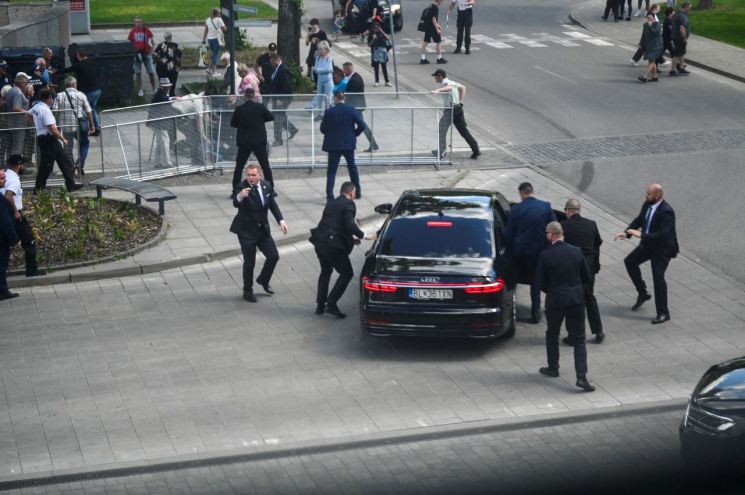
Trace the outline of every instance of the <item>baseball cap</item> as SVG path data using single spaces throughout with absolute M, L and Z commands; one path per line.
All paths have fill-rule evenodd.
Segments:
M 7 64 L 5 60 L 0 60 L 0 68 L 4 68 L 6 69 L 10 67 L 9 64 Z
M 160 78 L 159 81 L 159 85 L 162 87 L 168 87 L 172 86 L 172 84 L 168 78 Z
M 268 46 L 268 50 L 271 51 L 275 51 L 277 50 L 277 46 L 276 43 L 269 43 Z
M 434 73 L 430 74 L 433 76 L 437 76 L 446 77 L 446 72 L 442 69 L 437 69 Z
M 25 160 L 24 160 L 23 156 L 22 156 L 18 154 L 12 154 L 7 160 L 7 164 L 9 168 L 18 164 L 25 164 Z

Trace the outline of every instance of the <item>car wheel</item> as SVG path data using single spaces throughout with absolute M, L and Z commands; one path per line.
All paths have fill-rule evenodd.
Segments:
M 516 290 L 513 289 L 512 294 L 511 306 L 510 311 L 510 318 L 507 331 L 499 338 L 503 340 L 507 340 L 513 338 L 515 334 L 516 330 L 516 317 L 517 305 Z

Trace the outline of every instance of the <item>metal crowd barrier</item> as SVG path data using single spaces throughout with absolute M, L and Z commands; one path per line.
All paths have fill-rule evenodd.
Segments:
M 190 95 L 183 100 L 109 110 L 100 113 L 102 130 L 100 141 L 101 168 L 104 175 L 146 180 L 200 171 L 233 169 L 237 155 L 236 130 L 230 124 L 235 107 L 243 102 L 243 97 L 220 95 L 206 97 Z M 432 164 L 436 167 L 450 160 L 441 159 L 435 152 L 439 138 L 439 120 L 446 105 L 443 95 L 433 95 L 429 93 L 400 93 L 399 98 L 390 93 L 366 93 L 362 95 L 347 94 L 347 102 L 358 107 L 371 130 L 377 147 L 372 146 L 365 133 L 358 138 L 358 151 L 356 156 L 358 165 Z M 263 95 L 260 101 L 275 114 L 275 120 L 266 125 L 271 168 L 313 168 L 326 165 L 326 153 L 322 151 L 323 138 L 319 122 L 329 103 L 325 95 L 306 94 L 286 96 Z M 452 131 L 450 135 L 448 145 L 452 148 Z M 363 107 L 360 99 L 363 95 L 365 100 Z

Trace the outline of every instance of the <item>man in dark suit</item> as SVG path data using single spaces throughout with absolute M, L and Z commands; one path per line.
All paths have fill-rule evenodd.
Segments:
M 557 220 L 549 202 L 536 199 L 533 195 L 533 186 L 527 182 L 522 182 L 518 188 L 521 202 L 512 206 L 504 234 L 508 246 L 514 262 L 519 283 L 530 284 L 531 304 L 531 321 L 535 324 L 540 323 L 540 288 L 534 283 L 536 263 L 539 255 L 548 245 L 546 241 L 545 230 L 547 223 Z
M 16 232 L 8 203 L 3 198 L 0 202 L 0 301 L 17 297 L 19 294 L 10 291 L 7 284 L 7 269 L 9 265 L 10 255 L 10 249 L 20 243 L 20 239 Z M 5 171 L 0 168 L 0 188 L 4 188 L 6 179 Z
M 241 179 L 242 171 L 248 160 L 249 156 L 253 152 L 262 169 L 264 180 L 270 183 L 274 187 L 272 172 L 268 160 L 266 123 L 274 120 L 274 115 L 262 104 L 254 101 L 254 92 L 253 88 L 247 88 L 244 94 L 245 102 L 235 109 L 231 119 L 231 126 L 237 129 L 236 138 L 238 149 L 235 168 L 232 181 L 233 193 Z
M 320 262 L 321 270 L 319 275 L 315 314 L 320 315 L 325 311 L 338 318 L 343 318 L 347 316 L 338 309 L 337 302 L 342 296 L 353 276 L 353 270 L 349 257 L 354 245 L 364 238 L 371 239 L 375 236 L 366 236 L 358 227 L 355 219 L 356 209 L 354 202 L 355 194 L 355 185 L 351 182 L 344 182 L 341 187 L 339 196 L 326 204 L 318 226 L 311 230 L 311 241 L 314 245 L 316 254 Z M 338 272 L 339 276 L 330 293 L 328 291 L 330 279 L 333 269 Z
M 615 239 L 621 239 L 633 237 L 639 238 L 641 242 L 624 260 L 627 271 L 638 293 L 636 302 L 631 309 L 636 312 L 651 297 L 642 278 L 639 265 L 650 260 L 653 280 L 655 303 L 657 316 L 650 323 L 659 324 L 669 320 L 670 316 L 667 300 L 667 287 L 664 275 L 671 259 L 676 257 L 679 251 L 675 223 L 675 214 L 673 209 L 663 198 L 663 191 L 660 184 L 650 184 L 646 191 L 646 199 L 638 216 L 630 223 L 625 231 L 617 234 Z
M 538 369 L 541 374 L 553 377 L 559 377 L 559 336 L 562 323 L 566 318 L 566 326 L 571 340 L 574 346 L 574 363 L 577 380 L 575 385 L 588 392 L 596 389 L 587 381 L 587 359 L 585 343 L 585 286 L 590 282 L 590 272 L 580 249 L 564 242 L 562 226 L 554 220 L 545 227 L 545 235 L 551 245 L 539 255 L 536 271 L 536 285 L 546 293 L 546 317 L 547 321 L 546 344 L 548 366 Z
M 365 91 L 364 81 L 360 75 L 354 71 L 354 65 L 350 62 L 345 62 L 342 69 L 348 82 L 345 90 L 347 103 L 357 109 L 361 116 L 366 106 L 366 102 L 364 93 Z M 380 149 L 373 135 L 371 128 L 368 125 L 363 132 L 371 145 L 364 152 L 368 153 Z
M 253 275 L 257 248 L 263 253 L 266 259 L 263 267 L 256 281 L 269 294 L 275 293 L 269 284 L 275 267 L 279 259 L 279 254 L 270 232 L 268 217 L 269 210 L 279 224 L 283 234 L 287 234 L 288 226 L 275 200 L 272 185 L 261 179 L 260 168 L 258 164 L 252 163 L 247 166 L 246 180 L 240 182 L 234 190 L 233 205 L 239 209 L 230 226 L 230 231 L 238 236 L 243 258 L 243 298 L 250 302 L 258 302 L 253 292 Z
M 336 92 L 334 96 L 334 106 L 330 107 L 325 113 L 320 126 L 320 130 L 324 135 L 322 150 L 328 152 L 328 161 L 326 191 L 327 201 L 334 200 L 333 191 L 336 174 L 341 157 L 344 156 L 349 170 L 350 178 L 355 186 L 356 193 L 355 198 L 359 199 L 361 195 L 361 188 L 357 169 L 354 158 L 357 138 L 367 127 L 359 112 L 352 106 L 345 103 L 345 96 L 343 92 Z
M 590 281 L 585 288 L 585 301 L 587 317 L 591 331 L 595 336 L 595 343 L 601 343 L 605 337 L 597 301 L 594 295 L 594 288 L 595 274 L 600 271 L 599 251 L 602 241 L 597 225 L 594 221 L 585 218 L 580 215 L 581 206 L 578 199 L 570 199 L 566 202 L 565 209 L 567 219 L 561 222 L 565 242 L 580 248 L 590 271 Z M 571 340 L 567 337 L 563 341 L 571 346 Z
M 272 96 L 273 105 L 272 107 L 276 112 L 276 121 L 274 125 L 274 139 L 273 146 L 279 146 L 283 145 L 283 137 L 282 133 L 285 128 L 288 133 L 288 140 L 292 139 L 298 131 L 297 127 L 287 118 L 287 109 L 292 101 L 293 87 L 291 72 L 284 66 L 281 56 L 276 52 L 270 56 L 273 71 L 270 77 L 270 92 Z

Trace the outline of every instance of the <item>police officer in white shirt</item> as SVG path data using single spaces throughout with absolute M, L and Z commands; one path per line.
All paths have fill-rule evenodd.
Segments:
M 446 140 L 448 130 L 452 123 L 454 124 L 459 133 L 466 141 L 472 150 L 471 158 L 476 159 L 480 154 L 479 146 L 467 128 L 463 108 L 463 102 L 466 90 L 465 86 L 459 83 L 447 79 L 446 72 L 442 69 L 438 69 L 432 75 L 441 87 L 431 91 L 432 94 L 444 94 L 444 111 L 439 123 L 439 149 L 432 152 L 436 156 L 443 158 L 447 149 Z
M 451 3 L 448 9 L 448 15 L 457 5 L 457 33 L 456 48 L 453 53 L 457 54 L 461 53 L 461 47 L 465 41 L 465 54 L 470 54 L 471 37 L 470 35 L 471 27 L 473 23 L 473 7 L 475 3 L 475 0 L 451 0 Z
M 66 187 L 69 192 L 80 189 L 84 185 L 75 183 L 73 172 L 73 161 L 64 148 L 68 143 L 57 127 L 56 122 L 50 108 L 54 100 L 52 92 L 48 90 L 41 90 L 39 97 L 39 102 L 28 111 L 33 117 L 40 154 L 40 163 L 36 179 L 35 190 L 41 190 L 45 189 L 47 181 L 53 169 L 54 163 L 56 161 L 64 177 Z
M 25 275 L 28 277 L 45 275 L 44 271 L 38 269 L 37 256 L 37 247 L 32 227 L 23 213 L 23 191 L 20 177 L 24 172 L 25 161 L 21 155 L 16 154 L 10 156 L 7 161 L 6 178 L 5 187 L 0 189 L 0 193 L 8 203 L 11 215 L 13 218 L 15 229 L 25 253 Z

